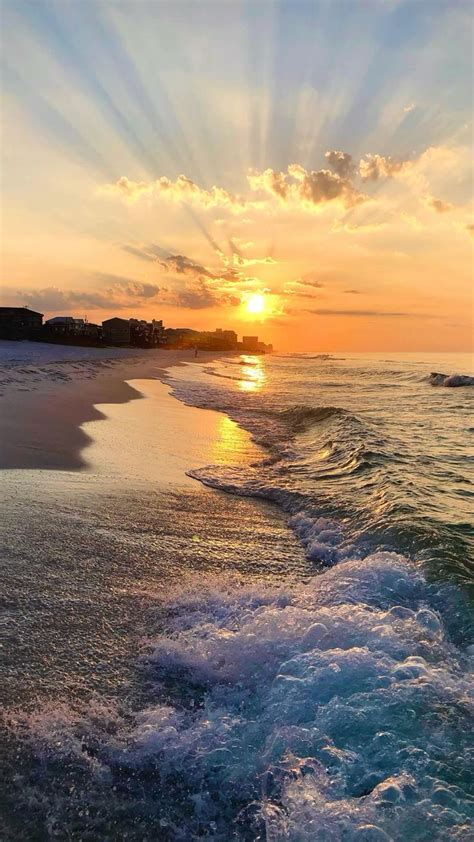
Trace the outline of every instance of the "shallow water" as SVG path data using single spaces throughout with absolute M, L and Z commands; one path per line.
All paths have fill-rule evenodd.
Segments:
M 185 369 L 172 371 L 174 394 L 189 403 L 221 409 L 252 433 L 258 442 L 268 448 L 271 459 L 253 471 L 207 468 L 192 475 L 214 486 L 274 500 L 291 514 L 305 512 L 307 552 L 315 562 L 332 563 L 342 556 L 364 553 L 373 548 L 405 552 L 440 577 L 454 577 L 465 583 L 472 582 L 474 538 L 472 511 L 474 496 L 474 387 L 467 385 L 459 388 L 430 385 L 431 370 L 469 373 L 469 355 L 411 356 L 404 354 L 342 357 L 314 356 L 257 357 L 222 361 L 207 366 L 199 379 L 188 380 Z M 338 541 L 318 540 L 317 530 L 310 534 L 310 520 L 323 516 L 337 520 Z
M 33 665 L 22 679 L 17 666 L 17 699 L 47 687 L 35 706 L 10 703 L 7 719 L 7 768 L 11 774 L 5 839 L 262 840 L 466 840 L 472 838 L 472 648 L 469 636 L 470 607 L 466 590 L 470 568 L 468 433 L 473 390 L 429 385 L 430 370 L 467 373 L 465 361 L 389 359 L 240 358 L 171 370 L 166 378 L 180 401 L 221 410 L 260 444 L 253 451 L 236 426 L 228 426 L 223 449 L 209 450 L 213 465 L 189 464 L 189 475 L 230 494 L 193 491 L 190 485 L 161 496 L 134 480 L 131 465 L 142 465 L 143 454 L 124 458 L 129 484 L 120 493 L 113 446 L 127 447 L 126 425 L 133 429 L 148 400 L 116 407 L 109 421 L 97 422 L 97 437 L 89 452 L 92 473 L 75 474 L 81 484 L 95 478 L 94 501 L 66 503 L 59 487 L 29 507 L 25 535 L 31 535 L 40 516 L 42 557 L 36 559 L 16 623 L 25 645 L 20 651 L 20 662 Z M 27 542 L 13 537 L 8 551 L 12 573 L 32 555 Z M 12 494 L 9 504 L 13 522 L 23 505 Z M 272 501 L 277 518 L 251 497 Z M 200 454 L 188 444 L 182 467 Z M 28 648 L 28 618 L 32 617 L 35 643 Z M 59 652 L 45 664 L 41 657 L 55 646 Z M 47 573 L 40 588 L 33 583 L 43 568 Z M 70 631 L 57 607 L 70 612 Z

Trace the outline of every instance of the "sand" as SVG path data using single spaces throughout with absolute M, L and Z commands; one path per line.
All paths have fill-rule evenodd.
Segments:
M 3 394 L 0 415 L 0 469 L 77 470 L 86 466 L 82 451 L 92 441 L 84 425 L 106 417 L 96 406 L 100 404 L 115 405 L 138 399 L 142 396 L 128 381 L 135 379 L 157 378 L 164 375 L 165 368 L 194 361 L 194 353 L 190 351 L 166 351 L 158 350 L 137 352 L 126 349 L 94 349 L 51 346 L 38 343 L 0 343 L 0 383 Z M 17 354 L 17 359 L 4 361 L 1 357 L 2 344 L 14 346 L 9 356 Z M 215 355 L 202 353 L 198 360 L 210 360 Z M 31 358 L 22 360 L 28 349 Z
M 195 361 L 186 353 L 154 352 L 116 361 L 65 361 L 31 365 L 18 362 L 12 371 L 1 414 L 3 470 L 1 474 L 3 567 L 2 574 L 3 644 L 0 648 L 0 697 L 6 706 L 32 707 L 47 699 L 71 701 L 90 698 L 92 693 L 130 697 L 143 691 L 137 661 L 143 639 L 160 625 L 159 604 L 166 607 L 168 593 L 191 577 L 219 573 L 251 577 L 289 577 L 294 561 L 304 565 L 303 554 L 280 514 L 269 505 L 209 490 L 185 474 L 188 469 L 221 462 L 255 461 L 261 454 L 246 432 L 220 413 L 185 406 L 169 394 L 171 388 L 155 378 L 164 374 L 164 367 Z

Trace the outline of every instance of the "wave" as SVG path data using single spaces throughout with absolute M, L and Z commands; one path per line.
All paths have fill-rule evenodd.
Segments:
M 59 838 L 109 838 L 110 829 L 121 838 L 173 840 L 241 840 L 383 842 L 398 839 L 469 840 L 473 803 L 468 794 L 470 767 L 468 740 L 472 711 L 469 653 L 455 649 L 446 633 L 440 608 L 451 614 L 461 611 L 450 588 L 437 590 L 401 555 L 379 552 L 362 560 L 350 559 L 309 582 L 272 588 L 261 585 L 245 587 L 233 580 L 192 583 L 166 607 L 166 631 L 150 641 L 143 663 L 152 689 L 146 704 L 134 713 L 96 704 L 81 712 L 58 706 L 13 719 L 10 725 L 32 750 L 35 760 L 29 770 L 17 767 L 17 804 L 35 804 L 35 818 L 47 822 L 51 834 Z
M 311 361 L 315 360 L 328 361 L 345 361 L 346 358 L 335 356 L 331 354 L 327 353 L 322 353 L 313 355 L 309 354 L 301 353 L 277 353 L 272 355 L 272 356 L 283 359 L 294 359 L 304 361 Z
M 474 377 L 465 375 L 454 374 L 448 375 L 436 372 L 432 372 L 429 377 L 429 383 L 434 386 L 455 387 L 474 386 Z
M 282 420 L 296 433 L 307 429 L 314 425 L 334 417 L 340 417 L 349 415 L 344 410 L 338 407 L 328 406 L 322 406 L 316 407 L 301 405 L 295 405 L 287 409 L 278 411 L 275 413 L 278 418 Z

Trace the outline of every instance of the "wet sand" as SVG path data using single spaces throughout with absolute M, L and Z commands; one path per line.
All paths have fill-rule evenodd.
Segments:
M 0 380 L 2 392 L 0 415 L 0 469 L 78 470 L 86 465 L 81 451 L 92 441 L 82 425 L 106 417 L 97 407 L 98 404 L 122 404 L 142 397 L 127 381 L 133 378 L 156 378 L 162 376 L 166 367 L 194 361 L 193 351 L 163 351 L 133 352 L 122 358 L 107 357 L 107 353 L 118 349 L 101 349 L 103 356 L 93 359 L 71 359 L 32 363 L 26 362 L 0 364 Z M 207 361 L 216 355 L 202 353 L 198 360 Z M 59 358 L 65 351 L 59 346 L 53 346 Z M 73 349 L 85 354 L 99 349 Z M 40 356 L 45 351 L 39 344 L 36 350 Z
M 155 378 L 165 375 L 164 365 L 194 362 L 189 354 L 160 352 L 153 359 L 119 360 L 105 366 L 84 365 L 76 378 L 68 361 L 60 370 L 66 382 L 25 372 L 22 383 L 29 393 L 16 388 L 5 397 L 1 414 L 2 470 L 0 484 L 3 518 L 3 620 L 0 671 L 3 700 L 7 704 L 26 708 L 40 699 L 88 699 L 93 692 L 131 696 L 141 686 L 137 660 L 142 639 L 157 627 L 157 595 L 165 608 L 168 591 L 192 576 L 218 571 L 248 576 L 288 576 L 293 561 L 303 555 L 280 515 L 270 505 L 237 498 L 208 489 L 186 475 L 186 470 L 220 462 L 236 463 L 259 459 L 261 454 L 246 432 L 220 413 L 188 407 L 169 395 L 170 387 Z

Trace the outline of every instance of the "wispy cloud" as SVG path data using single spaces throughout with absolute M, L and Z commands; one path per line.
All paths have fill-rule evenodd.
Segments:
M 308 309 L 304 311 L 319 316 L 339 316 L 361 318 L 373 317 L 380 318 L 416 317 L 420 315 L 408 312 L 389 311 L 369 310 L 333 309 L 322 309 Z
M 442 200 L 433 196 L 427 196 L 425 200 L 426 205 L 437 213 L 442 214 L 450 211 L 454 209 L 454 205 L 451 203 Z
M 79 308 L 105 310 L 121 310 L 128 309 L 132 306 L 140 306 L 157 299 L 160 293 L 160 287 L 154 284 L 141 282 L 105 273 L 95 273 L 94 277 L 98 283 L 109 285 L 102 291 L 84 290 L 65 290 L 52 286 L 31 290 L 13 289 L 5 292 L 8 299 L 41 311 L 60 311 L 64 315 L 68 315 L 70 310 L 75 311 Z
M 155 262 L 160 258 L 167 256 L 168 252 L 155 244 L 151 243 L 152 244 L 140 245 L 132 245 L 126 244 L 121 246 L 122 250 L 127 252 L 140 259 L 149 262 Z

